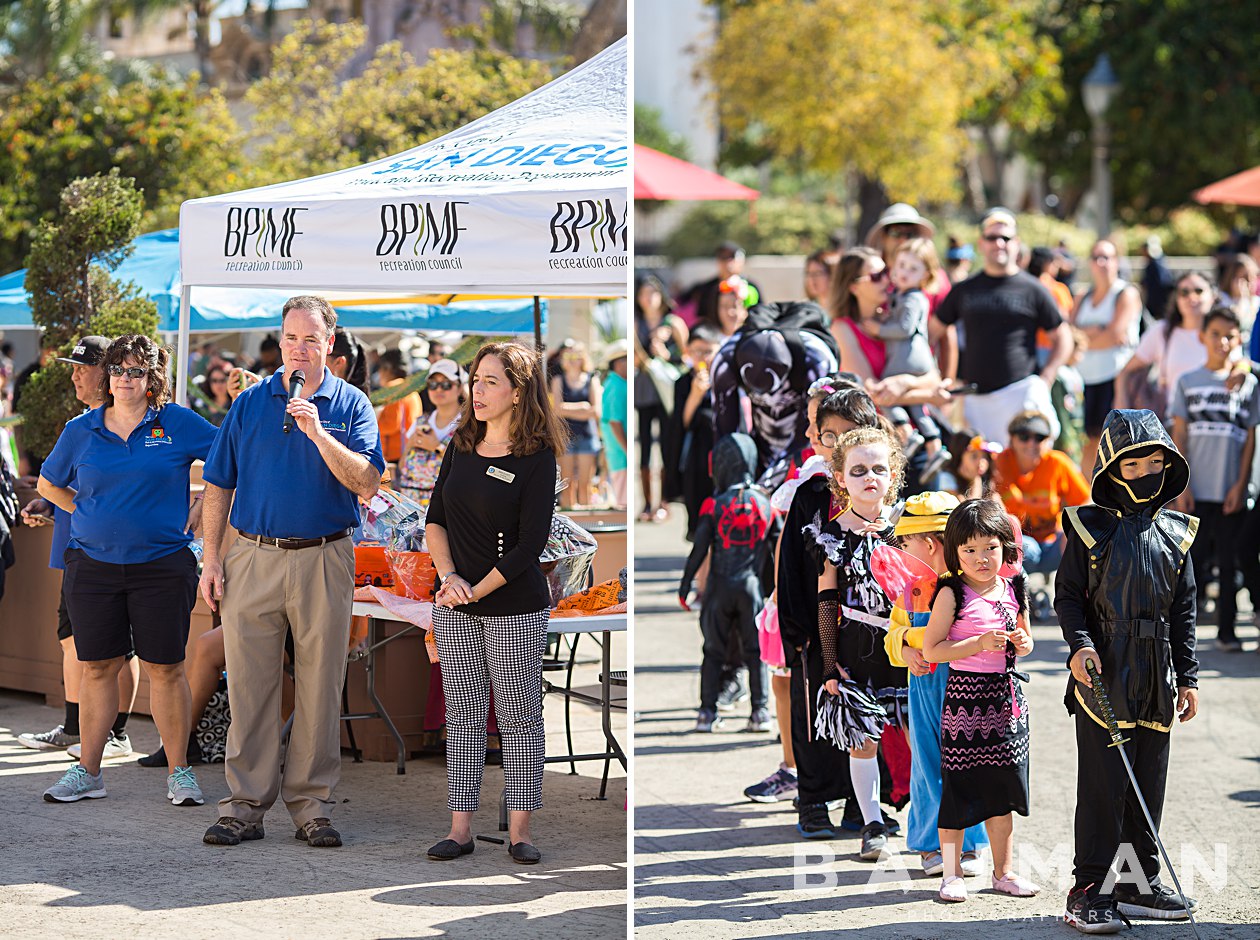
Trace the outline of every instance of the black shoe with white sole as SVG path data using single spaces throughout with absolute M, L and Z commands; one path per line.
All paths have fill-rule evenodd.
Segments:
M 1069 893 L 1063 921 L 1081 933 L 1102 935 L 1117 933 L 1129 923 L 1126 916 L 1117 910 L 1113 898 L 1109 895 L 1101 895 L 1097 885 L 1091 885 L 1075 888 Z
M 1135 917 L 1168 920 L 1189 920 L 1190 913 L 1197 912 L 1198 904 L 1196 899 L 1182 896 L 1167 885 L 1159 884 L 1152 887 L 1152 893 L 1138 894 L 1128 885 L 1117 885 L 1113 896 L 1117 910 L 1130 917 Z

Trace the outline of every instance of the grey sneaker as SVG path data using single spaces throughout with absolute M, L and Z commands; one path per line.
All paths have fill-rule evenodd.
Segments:
M 99 799 L 107 796 L 103 783 L 102 774 L 91 775 L 78 763 L 65 772 L 60 780 L 44 792 L 43 797 L 46 802 L 73 802 L 83 799 Z
M 704 733 L 714 732 L 722 726 L 723 721 L 714 711 L 706 709 L 700 709 L 697 714 L 697 719 L 694 731 Z
M 887 832 L 883 823 L 873 822 L 863 827 L 861 831 L 861 848 L 859 857 L 863 860 L 870 861 L 877 861 L 887 850 Z
M 767 708 L 758 708 L 752 712 L 745 730 L 748 732 L 758 733 L 767 732 L 771 730 L 773 726 L 773 722 Z
M 65 733 L 63 725 L 59 725 L 49 731 L 38 733 L 24 733 L 19 735 L 17 741 L 24 747 L 39 750 L 60 750 L 79 745 L 80 739 L 79 735 L 69 735 Z
M 102 759 L 108 759 L 129 756 L 134 752 L 129 738 L 125 732 L 117 736 L 111 731 L 103 750 Z M 81 758 L 81 743 L 71 744 L 67 749 L 68 755 L 77 760 Z
M 173 773 L 168 776 L 168 799 L 176 806 L 203 805 L 205 800 L 191 767 L 177 767 Z

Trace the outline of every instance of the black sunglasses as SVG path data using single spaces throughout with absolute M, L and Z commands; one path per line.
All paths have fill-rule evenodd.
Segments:
M 1014 241 L 1016 236 L 998 235 L 996 234 L 992 235 L 986 234 L 981 236 L 983 241 L 995 243 L 1008 243 Z
M 149 370 L 147 368 L 137 367 L 124 368 L 124 366 L 113 364 L 107 367 L 108 374 L 115 377 L 122 377 L 124 374 L 131 379 L 139 379 L 147 375 Z
M 1043 435 L 1028 431 L 1017 431 L 1012 434 L 1013 439 L 1026 442 L 1029 441 L 1034 441 L 1039 444 L 1049 439 L 1049 435 Z
M 1178 288 L 1178 296 L 1188 297 L 1193 295 L 1196 296 L 1206 293 L 1206 288 L 1200 287 L 1196 287 L 1192 288 Z
M 454 383 L 446 380 L 436 380 L 427 382 L 427 388 L 431 390 L 439 390 L 443 391 L 448 390 L 454 387 Z

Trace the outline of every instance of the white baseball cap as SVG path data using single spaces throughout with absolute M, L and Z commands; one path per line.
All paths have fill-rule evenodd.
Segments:
M 445 376 L 458 385 L 462 380 L 460 367 L 455 361 L 448 358 L 443 358 L 431 364 L 427 374 L 429 378 L 435 375 L 441 375 Z

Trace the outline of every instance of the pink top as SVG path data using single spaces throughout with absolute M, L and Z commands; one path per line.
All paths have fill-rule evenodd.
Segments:
M 882 379 L 884 370 L 886 366 L 887 354 L 883 341 L 868 335 L 852 321 L 847 319 L 840 320 L 854 335 L 862 352 L 866 359 L 873 377 L 877 380 Z
M 956 642 L 976 636 L 993 629 L 1006 629 L 1006 622 L 992 601 L 982 598 L 965 583 L 963 589 L 964 603 L 949 631 L 948 640 Z M 981 673 L 1001 673 L 1006 671 L 1006 651 L 983 651 L 950 663 L 951 670 Z M 1001 603 L 1009 611 L 1012 621 L 1016 620 L 1018 613 L 1018 605 L 1009 581 L 1002 579 L 1007 589 Z

